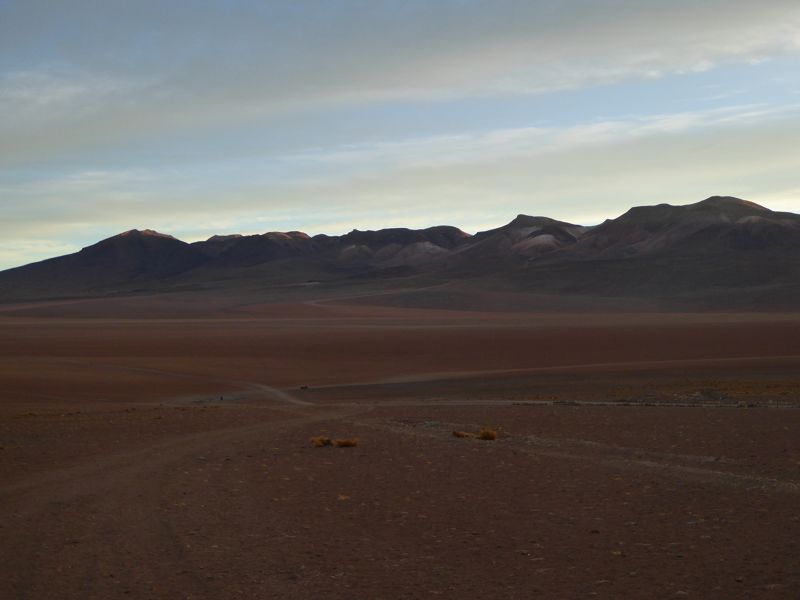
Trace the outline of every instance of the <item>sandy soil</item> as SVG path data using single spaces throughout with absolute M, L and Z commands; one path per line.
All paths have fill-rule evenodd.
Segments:
M 454 598 L 492 595 L 501 598 L 800 598 L 800 315 L 683 314 L 494 314 L 354 306 L 325 302 L 290 305 L 220 304 L 180 312 L 181 304 L 136 300 L 121 309 L 98 301 L 4 307 L 0 314 L 0 515 L 0 598 Z M 310 437 L 360 438 L 356 448 L 312 447 Z M 497 441 L 453 437 L 453 430 L 474 432 L 484 425 L 498 429 Z

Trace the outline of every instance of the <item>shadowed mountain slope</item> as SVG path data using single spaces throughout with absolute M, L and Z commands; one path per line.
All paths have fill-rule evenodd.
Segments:
M 471 236 L 454 227 L 441 226 L 418 230 L 396 228 L 373 231 L 354 231 L 341 236 L 309 236 L 301 232 L 217 236 L 191 244 L 148 230 L 133 230 L 105 240 L 72 254 L 0 272 L 0 301 L 77 296 L 182 290 L 233 289 L 268 290 L 319 283 L 332 289 L 355 278 L 384 289 L 389 282 L 413 296 L 413 303 L 426 303 L 413 289 L 429 289 L 432 283 L 453 282 L 459 291 L 444 297 L 454 306 L 473 290 L 584 298 L 587 303 L 594 297 L 635 299 L 639 302 L 687 306 L 790 307 L 800 300 L 800 215 L 772 211 L 754 203 L 730 197 L 712 197 L 695 204 L 640 206 L 592 228 L 541 217 L 520 215 L 506 225 Z
M 800 303 L 800 216 L 792 213 L 776 212 L 748 201 L 727 197 L 712 197 L 698 203 L 682 206 L 661 205 L 637 207 L 586 232 L 576 243 L 537 262 L 529 262 L 524 273 L 516 277 L 517 289 L 546 291 L 551 294 L 648 299 L 654 306 L 666 308 L 709 309 L 713 308 L 752 309 L 771 307 L 794 310 Z
M 341 237 L 317 236 L 313 238 L 325 259 L 340 267 L 349 267 L 361 270 L 373 268 L 421 267 L 449 253 L 461 244 L 468 242 L 470 236 L 456 227 L 448 226 L 438 226 L 420 230 L 412 230 L 404 228 L 393 228 L 374 231 L 365 231 L 355 230 Z
M 662 205 L 635 207 L 616 219 L 608 220 L 588 232 L 568 251 L 579 256 L 594 259 L 618 258 L 660 253 L 693 254 L 746 250 L 792 247 L 800 240 L 800 216 L 790 213 L 775 212 L 751 202 L 729 197 L 712 197 L 698 203 L 682 206 Z
M 480 254 L 486 257 L 504 257 L 510 255 L 524 257 L 537 257 L 552 251 L 573 245 L 589 228 L 540 216 L 534 217 L 521 214 L 505 226 L 475 234 L 468 250 L 473 254 Z
M 102 294 L 112 292 L 118 289 L 131 289 L 142 283 L 166 279 L 200 266 L 205 262 L 206 258 L 189 244 L 169 236 L 150 230 L 139 231 L 134 229 L 101 241 L 73 254 L 58 257 L 0 272 L 0 297 L 53 297 L 95 293 Z
M 309 255 L 313 250 L 311 239 L 306 233 L 293 231 L 285 233 L 279 232 L 271 232 L 260 235 L 240 236 L 215 236 L 204 242 L 197 242 L 192 245 L 199 251 L 212 260 L 208 262 L 220 267 L 237 266 L 249 266 L 274 260 Z

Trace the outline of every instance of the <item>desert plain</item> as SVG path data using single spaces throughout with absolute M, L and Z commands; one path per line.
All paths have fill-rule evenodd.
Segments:
M 0 597 L 9 599 L 242 598 L 410 599 L 415 598 L 799 598 L 800 589 L 800 315 L 787 313 L 529 312 L 459 311 L 378 306 L 355 298 L 258 303 L 224 297 L 196 305 L 179 294 L 2 305 L 0 312 Z M 313 446 L 314 436 L 358 440 L 357 447 Z M 454 431 L 474 433 L 484 426 L 497 431 L 497 440 L 453 436 Z

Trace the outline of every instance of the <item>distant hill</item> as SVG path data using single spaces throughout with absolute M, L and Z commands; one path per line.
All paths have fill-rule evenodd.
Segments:
M 543 217 L 520 215 L 502 227 L 470 235 L 450 225 L 417 230 L 401 228 L 351 232 L 342 236 L 308 235 L 301 232 L 271 232 L 258 235 L 216 235 L 203 242 L 187 243 L 150 230 L 134 230 L 103 240 L 76 253 L 0 272 L 0 301 L 235 288 L 259 290 L 318 282 L 331 286 L 352 280 L 382 282 L 398 280 L 410 294 L 408 304 L 433 303 L 412 289 L 430 287 L 433 282 L 451 282 L 460 292 L 436 300 L 436 306 L 458 305 L 472 290 L 513 292 L 586 300 L 616 298 L 680 308 L 796 308 L 800 299 L 800 215 L 774 211 L 750 202 L 730 197 L 712 197 L 695 204 L 640 206 L 592 228 Z
M 790 213 L 775 212 L 751 202 L 729 197 L 712 197 L 697 203 L 683 206 L 662 205 L 635 207 L 616 219 L 608 220 L 583 236 L 571 251 L 593 259 L 651 255 L 661 253 L 695 254 L 720 253 L 741 250 L 765 250 L 789 247 L 800 242 L 800 216 Z
M 76 253 L 58 257 L 0 272 L 0 298 L 30 298 L 104 294 L 120 289 L 129 289 L 158 280 L 168 278 L 201 266 L 207 261 L 204 255 L 185 242 L 151 230 L 131 230 L 101 241 Z

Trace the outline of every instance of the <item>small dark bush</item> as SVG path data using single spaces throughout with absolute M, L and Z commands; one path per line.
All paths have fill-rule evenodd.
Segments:
M 482 440 L 496 440 L 498 435 L 496 430 L 486 427 L 485 427 L 480 430 L 478 434 L 478 438 Z
M 348 438 L 346 439 L 336 439 L 334 443 L 336 447 L 355 447 L 359 445 L 359 438 Z

